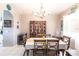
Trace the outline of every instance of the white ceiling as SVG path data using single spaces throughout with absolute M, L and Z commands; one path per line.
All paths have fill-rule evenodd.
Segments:
M 43 3 L 43 7 L 46 12 L 46 13 L 51 14 L 60 14 L 61 13 L 73 5 L 75 3 L 54 3 L 54 0 L 26 0 L 26 2 L 24 3 L 8 3 L 11 5 L 12 9 L 13 10 L 17 12 L 19 14 L 32 14 L 37 11 L 39 11 L 41 4 L 42 3 Z M 8 4 L 6 3 L 2 5 Z M 1 7 L 1 3 L 0 5 Z
M 73 3 L 60 3 L 46 2 L 29 2 L 25 3 L 17 3 L 11 4 L 12 8 L 12 9 L 21 14 L 23 13 L 32 14 L 34 12 L 39 11 L 41 4 L 42 3 L 43 3 L 43 7 L 46 12 L 46 13 L 59 14 L 67 9 L 73 5 Z
M 41 2 L 47 2 L 60 3 L 79 3 L 79 0 L 0 0 L 0 3 L 25 3 L 34 2 L 32 3 Z

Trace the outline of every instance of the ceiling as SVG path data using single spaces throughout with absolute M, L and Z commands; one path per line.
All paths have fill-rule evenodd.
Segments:
M 43 8 L 46 12 L 48 14 L 59 14 L 66 10 L 74 4 L 75 3 L 54 3 L 54 1 L 48 0 L 50 1 L 46 0 L 48 1 L 44 0 L 26 0 L 26 2 L 24 3 L 8 3 L 11 5 L 12 9 L 13 10 L 17 12 L 19 14 L 33 14 L 35 12 L 39 11 L 39 10 L 41 6 L 41 2 L 43 4 Z M 7 3 L 6 2 L 6 4 L 7 4 Z M 3 3 L 3 5 L 4 5 L 4 4 Z
M 41 5 L 41 3 L 40 2 L 36 3 L 32 3 L 34 2 L 30 3 L 16 3 L 18 4 L 14 3 L 16 4 L 11 4 L 12 8 L 12 9 L 21 14 L 23 13 L 32 14 L 34 12 L 38 11 L 39 12 Z M 50 15 L 50 13 L 55 14 L 60 14 L 61 13 L 73 5 L 73 3 L 54 3 L 50 2 L 52 3 L 47 2 L 47 3 L 42 2 L 43 6 L 43 9 L 47 12 L 45 13 L 49 13 Z

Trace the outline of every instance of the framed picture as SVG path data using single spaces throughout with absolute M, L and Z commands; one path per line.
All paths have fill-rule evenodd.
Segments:
M 4 20 L 4 27 L 12 27 L 12 20 Z

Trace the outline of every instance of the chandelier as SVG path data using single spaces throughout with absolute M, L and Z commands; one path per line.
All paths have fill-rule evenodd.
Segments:
M 46 12 L 43 6 L 43 4 L 42 2 L 39 10 L 39 11 L 34 13 L 34 16 L 36 16 L 42 19 L 46 16 Z

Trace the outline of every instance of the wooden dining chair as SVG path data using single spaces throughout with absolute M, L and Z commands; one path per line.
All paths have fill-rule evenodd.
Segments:
M 69 49 L 70 45 L 70 37 L 66 36 L 63 36 L 63 41 L 67 44 L 67 48 L 65 49 Z
M 63 37 L 59 36 L 53 36 L 51 37 L 56 38 L 60 40 L 63 40 Z
M 47 56 L 58 56 L 59 46 L 59 40 L 47 40 Z
M 69 49 L 70 45 L 70 37 L 66 36 L 63 36 L 63 40 L 62 41 L 66 43 L 66 49 L 59 49 L 60 52 L 61 50 L 63 57 L 65 55 L 65 51 Z
M 37 34 L 36 37 L 38 38 L 42 38 L 45 34 Z
M 42 56 L 46 54 L 46 40 L 34 40 L 34 48 L 33 55 L 36 56 Z
M 23 42 L 24 48 L 27 40 L 27 34 L 24 34 L 23 37 Z
M 45 34 L 46 39 L 47 38 L 50 38 L 51 36 L 51 34 Z

